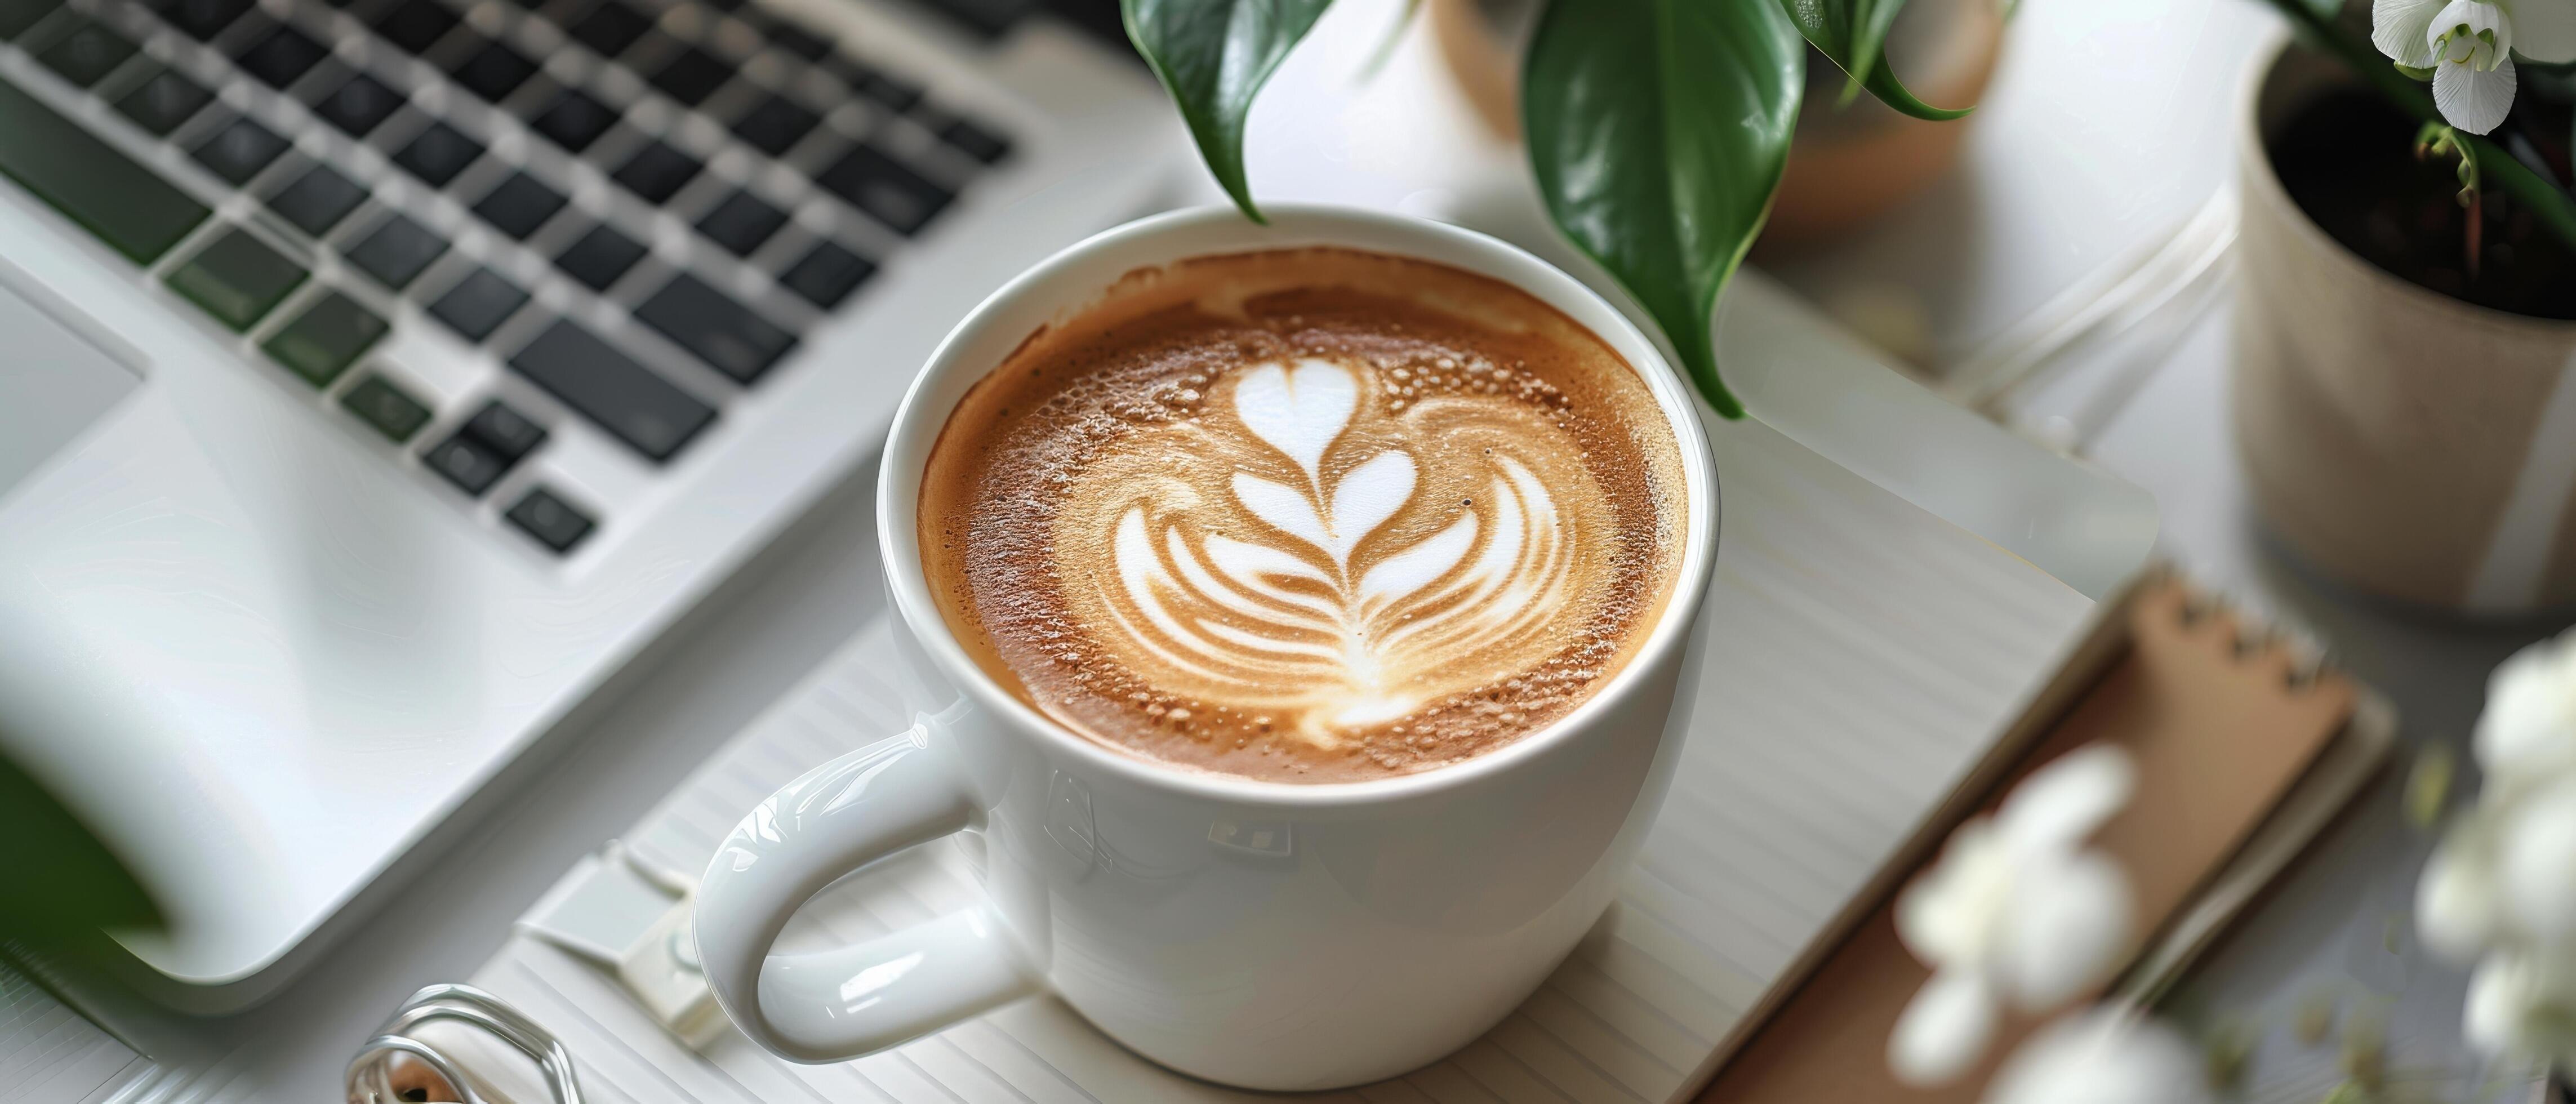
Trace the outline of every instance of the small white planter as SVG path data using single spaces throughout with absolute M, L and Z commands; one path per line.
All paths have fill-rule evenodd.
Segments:
M 2265 141 L 2316 96 L 2353 82 L 2330 58 L 2281 48 L 2265 51 L 2249 75 L 2238 126 L 2242 221 L 2233 403 L 2236 436 L 2255 499 L 2271 532 L 2305 563 L 2358 589 L 2415 604 L 2474 614 L 2509 617 L 2576 603 L 2576 351 L 2576 322 L 2537 319 L 2479 307 L 2410 283 L 2349 252 L 2318 226 L 2284 191 Z

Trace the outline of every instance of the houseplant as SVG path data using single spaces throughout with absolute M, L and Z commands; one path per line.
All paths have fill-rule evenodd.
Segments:
M 2560 0 L 2381 0 L 2339 11 L 2335 0 L 2274 0 L 2299 36 L 2259 55 L 2237 120 L 2242 221 L 2233 395 L 2236 436 L 2253 496 L 2270 532 L 2302 562 L 2361 590 L 2428 607 L 2508 615 L 2576 601 L 2576 512 L 2576 381 L 2576 198 L 2569 195 L 2569 78 L 2560 63 L 2576 58 L 2576 5 Z
M 1744 413 L 1722 381 L 1708 321 L 1716 298 L 1764 225 L 1779 185 L 1804 94 L 1809 45 L 1845 71 L 1844 95 L 1867 92 L 1889 107 L 1920 118 L 1944 121 L 1965 113 L 1924 104 L 1882 62 L 1882 44 L 1906 0 L 1554 0 L 1533 27 L 1522 77 L 1522 129 L 1543 199 L 1555 224 L 1620 282 L 1661 328 L 1702 393 L 1725 416 Z M 1129 37 L 1174 96 L 1214 176 L 1250 218 L 1261 218 L 1245 179 L 1242 154 L 1246 117 L 1262 85 L 1331 0 L 1121 0 Z

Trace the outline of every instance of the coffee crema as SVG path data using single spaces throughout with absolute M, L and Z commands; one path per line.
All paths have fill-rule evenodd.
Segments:
M 1168 764 L 1281 782 L 1355 781 L 1434 768 L 1495 749 L 1564 715 L 1620 670 L 1657 620 L 1677 577 L 1687 502 L 1678 443 L 1643 378 L 1599 338 L 1522 290 L 1447 266 L 1351 250 L 1316 248 L 1203 258 L 1130 274 L 1092 305 L 1031 336 L 959 403 L 933 447 L 921 491 L 919 533 L 925 568 L 950 627 L 987 672 L 1033 706 L 1093 740 Z

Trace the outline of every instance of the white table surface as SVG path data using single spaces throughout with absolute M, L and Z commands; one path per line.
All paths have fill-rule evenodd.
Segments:
M 352 1038 L 423 982 L 466 976 L 500 945 L 510 919 L 575 860 L 621 829 L 882 605 L 869 547 L 869 480 L 864 469 L 777 544 L 658 658 L 653 676 L 601 712 L 510 811 L 480 826 L 275 1002 L 245 1016 L 202 1022 L 143 1016 L 125 1026 L 142 1048 L 178 1061 L 223 1061 L 236 1073 L 225 1096 L 262 1100 L 332 1099 Z M 1913 288 L 1934 306 L 1933 360 L 1954 356 L 1999 331 L 2063 286 L 2189 214 L 2229 173 L 2225 126 L 2237 71 L 2270 16 L 2248 0 L 2026 0 L 2001 72 L 1977 121 L 1964 171 L 1860 240 L 1772 263 L 1775 274 L 1830 305 L 1844 288 L 1887 283 Z M 2285 568 L 2255 537 L 2224 430 L 2224 319 L 2210 320 L 2099 442 L 2097 460 L 2154 493 L 2165 514 L 2164 548 L 2205 580 L 2317 630 L 2351 669 L 2399 703 L 2410 735 L 2459 741 L 2476 711 L 2485 671 L 2539 629 L 2486 630 L 2415 619 L 2345 599 Z M 1363 203 L 1449 217 L 1526 217 L 1515 153 L 1442 121 L 1460 118 L 1419 35 L 1371 82 L 1350 72 L 1392 15 L 1394 0 L 1345 0 L 1316 31 L 1317 48 L 1293 58 L 1254 117 L 1251 166 L 1260 195 Z M 2190 987 L 2189 1000 L 2212 1008 L 2281 1018 L 2322 986 L 2391 993 L 2407 1056 L 2453 1062 L 2460 971 L 2377 952 L 2390 911 L 2402 907 L 2422 845 L 2398 826 L 2386 787 L 2346 820 Z M 2273 1031 L 2262 1081 L 2307 1083 L 2319 1058 Z M 1213 198 L 1194 177 L 1182 199 Z

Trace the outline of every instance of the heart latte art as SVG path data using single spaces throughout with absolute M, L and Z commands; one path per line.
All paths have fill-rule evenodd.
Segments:
M 1035 336 L 962 401 L 934 449 L 921 500 L 923 556 L 952 626 L 994 676 L 1067 726 L 1110 745 L 1180 765 L 1290 781 L 1351 780 L 1436 767 L 1502 746 L 1571 710 L 1624 664 L 1670 588 L 1680 494 L 1678 451 L 1644 381 L 1591 335 L 1518 290 L 1438 266 L 1346 251 L 1316 250 L 1209 259 L 1139 277 L 1092 314 Z
M 1578 553 L 1606 506 L 1572 443 L 1529 405 L 1473 393 L 1405 402 L 1353 367 L 1312 357 L 1247 367 L 1222 386 L 1198 416 L 1140 431 L 1082 473 L 1058 516 L 1059 543 L 1107 549 L 1108 570 L 1092 572 L 1068 594 L 1076 614 L 1138 674 L 1166 689 L 1266 715 L 1299 739 L 1330 747 L 1347 731 L 1392 722 L 1432 699 L 1479 687 L 1540 663 L 1563 644 L 1557 627 L 1596 614 L 1600 589 L 1577 586 Z

